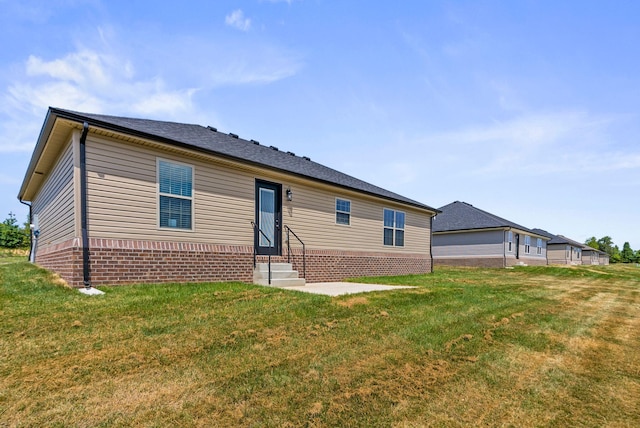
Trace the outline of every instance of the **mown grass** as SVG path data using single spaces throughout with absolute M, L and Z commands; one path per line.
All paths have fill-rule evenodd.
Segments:
M 105 295 L 88 297 L 66 287 L 50 273 L 9 255 L 0 267 L 0 426 L 467 426 L 471 425 L 550 426 L 640 426 L 640 270 L 634 266 L 492 269 L 437 269 L 434 274 L 384 278 L 362 278 L 358 281 L 413 285 L 417 288 L 338 297 L 328 297 L 237 283 L 104 287 Z

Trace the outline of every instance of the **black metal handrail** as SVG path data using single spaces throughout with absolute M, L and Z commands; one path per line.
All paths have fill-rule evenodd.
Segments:
M 259 232 L 268 242 L 271 248 L 271 241 L 267 235 L 259 228 L 255 222 L 251 221 L 253 227 L 254 233 L 254 244 L 253 259 L 254 269 L 256 268 L 257 264 L 256 265 L 257 256 L 258 236 Z M 268 257 L 268 283 L 270 286 L 272 277 L 271 270 L 271 255 L 269 252 Z
M 291 257 L 290 235 L 290 233 L 293 234 L 296 239 L 300 242 L 302 246 L 303 262 L 303 278 L 307 279 L 306 278 L 306 255 L 305 244 L 289 226 L 285 225 L 284 227 L 286 230 L 287 235 L 286 239 L 287 243 L 287 262 L 290 263 Z

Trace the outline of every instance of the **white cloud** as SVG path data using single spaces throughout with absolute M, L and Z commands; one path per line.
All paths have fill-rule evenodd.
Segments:
M 251 20 L 245 17 L 243 11 L 240 9 L 235 10 L 225 17 L 225 24 L 232 27 L 236 28 L 242 31 L 248 31 L 251 26 Z
M 48 107 L 52 106 L 95 113 L 114 113 L 121 114 L 134 113 L 147 117 L 153 117 L 161 114 L 164 117 L 185 118 L 193 111 L 192 98 L 196 90 L 192 88 L 182 89 L 167 89 L 161 78 L 136 79 L 134 69 L 130 62 L 121 58 L 86 49 L 81 49 L 50 61 L 36 56 L 29 56 L 24 65 L 26 78 L 12 82 L 0 97 L 3 102 L 0 108 L 0 152 L 29 151 L 33 146 L 35 136 Z
M 244 84 L 264 84 L 274 82 L 295 75 L 299 68 L 298 64 L 292 62 L 285 58 L 280 58 L 274 57 L 270 61 L 262 63 L 260 61 L 254 62 L 248 59 L 238 58 L 227 63 L 223 69 L 217 69 L 212 71 L 209 76 L 211 84 L 215 86 L 220 86 Z
M 163 98 L 177 101 L 166 106 L 164 111 L 176 113 L 189 107 L 193 90 L 167 91 L 161 81 L 156 78 L 135 80 L 134 69 L 130 62 L 117 57 L 90 50 L 83 49 L 49 61 L 32 55 L 25 63 L 26 80 L 15 82 L 8 87 L 4 98 L 6 102 L 24 111 L 41 112 L 49 106 L 55 106 L 98 113 L 112 110 L 127 111 L 129 106 L 138 106 L 137 111 L 150 114 L 156 111 L 155 107 L 146 112 L 142 107 L 146 100 Z
M 191 101 L 193 94 L 197 91 L 193 89 L 185 91 L 176 91 L 170 92 L 164 91 L 158 92 L 147 97 L 132 105 L 131 110 L 144 116 L 154 115 L 166 113 L 170 114 L 176 110 L 188 111 L 191 110 Z
M 93 36 L 89 34 L 84 41 L 93 47 L 87 48 L 79 41 L 77 49 L 48 58 L 41 55 L 30 55 L 20 64 L 12 64 L 0 70 L 4 85 L 0 90 L 0 153 L 23 152 L 32 149 L 48 107 L 51 106 L 86 112 L 136 116 L 169 120 L 208 123 L 215 119 L 217 126 L 222 125 L 215 112 L 194 104 L 198 93 L 202 97 L 222 86 L 250 84 L 267 84 L 296 74 L 303 67 L 298 55 L 266 42 L 226 36 L 210 38 L 152 33 L 121 34 L 114 28 L 101 26 Z M 197 67 L 185 68 L 184 63 L 192 60 L 195 54 L 200 60 Z M 249 25 L 243 14 L 229 18 L 243 25 Z
M 611 122 L 613 118 L 594 118 L 584 112 L 576 111 L 559 112 L 538 114 L 524 114 L 505 121 L 496 121 L 492 124 L 434 136 L 433 138 L 455 144 L 470 144 L 483 143 L 506 144 L 516 147 L 520 150 L 530 147 L 538 147 L 551 144 L 559 140 L 568 139 L 573 140 L 577 137 L 583 138 L 587 137 L 587 143 L 591 142 L 595 136 L 601 135 L 603 129 Z M 585 140 L 581 139 L 581 144 L 585 144 Z
M 610 128 L 625 118 L 610 116 L 595 116 L 582 111 L 562 111 L 519 115 L 509 120 L 497 121 L 491 124 L 459 130 L 423 136 L 407 143 L 411 145 L 414 152 L 424 151 L 425 156 L 436 156 L 443 164 L 455 167 L 458 172 L 468 175 L 482 175 L 491 174 L 496 176 L 517 174 L 540 175 L 551 173 L 582 171 L 607 171 L 637 167 L 640 151 L 624 153 L 611 147 Z
M 640 145 L 628 144 L 626 148 L 622 147 L 612 134 L 628 117 L 596 115 L 581 111 L 562 111 L 518 115 L 509 120 L 447 132 L 408 136 L 406 132 L 387 132 L 368 138 L 343 138 L 350 141 L 367 141 L 366 147 L 355 143 L 340 150 L 340 155 L 328 156 L 327 163 L 365 180 L 428 203 L 440 198 L 440 203 L 447 203 L 449 199 L 491 200 L 493 193 L 521 192 L 566 189 L 574 192 L 590 188 L 595 180 L 605 181 L 614 175 L 627 177 L 625 183 L 637 178 L 640 170 Z M 384 179 L 372 165 L 386 165 Z M 430 187 L 424 183 L 436 183 Z M 348 163 L 340 159 L 349 159 Z

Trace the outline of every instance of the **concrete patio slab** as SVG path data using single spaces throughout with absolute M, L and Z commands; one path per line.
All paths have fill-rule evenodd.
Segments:
M 411 286 L 396 286 L 377 284 L 367 284 L 343 282 L 324 282 L 322 283 L 308 283 L 303 286 L 287 287 L 285 289 L 331 296 L 336 296 L 359 293 L 377 291 L 385 291 L 412 288 L 416 288 Z

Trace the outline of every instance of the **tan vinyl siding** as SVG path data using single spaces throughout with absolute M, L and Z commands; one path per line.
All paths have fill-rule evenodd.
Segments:
M 433 252 L 434 258 L 497 257 L 504 257 L 504 230 L 492 230 L 488 231 L 465 232 L 434 235 L 433 248 Z
M 38 243 L 39 248 L 47 245 L 59 243 L 68 239 L 75 237 L 74 206 L 73 165 L 73 157 L 72 144 L 68 143 L 48 176 L 44 179 L 44 183 L 33 200 L 33 214 L 37 216 L 40 232 Z
M 534 235 L 526 233 L 520 233 L 520 243 L 519 260 L 525 263 L 534 264 L 536 265 L 547 264 L 547 241 L 543 240 L 542 243 L 542 249 L 541 254 L 537 254 L 537 237 Z M 525 242 L 526 236 L 530 236 L 530 252 L 528 253 L 525 252 Z
M 307 248 L 357 250 L 428 254 L 430 217 L 428 212 L 355 192 L 278 172 L 199 155 L 193 157 L 134 144 L 91 135 L 87 142 L 88 194 L 89 225 L 90 237 L 98 238 L 179 241 L 235 245 L 253 245 L 253 233 L 250 223 L 255 216 L 254 196 L 256 179 L 283 184 L 283 224 L 289 226 L 306 244 Z M 194 208 L 193 231 L 158 228 L 156 169 L 157 157 L 190 165 L 194 168 Z M 389 247 L 383 245 L 383 207 L 406 212 L 405 247 Z M 351 200 L 351 226 L 335 224 L 335 197 Z M 286 201 L 286 188 L 293 190 L 293 201 Z
M 582 264 L 589 265 L 599 265 L 602 259 L 602 257 L 597 251 L 588 249 L 583 249 L 582 256 Z
M 566 264 L 570 263 L 571 254 L 569 255 L 569 259 L 567 259 L 566 252 L 566 244 L 557 245 L 559 244 L 553 244 L 547 247 L 547 258 L 549 264 Z
M 429 229 L 430 221 L 427 214 L 403 205 L 372 199 L 338 188 L 324 188 L 311 186 L 307 184 L 292 184 L 293 202 L 283 201 L 283 222 L 290 227 L 303 241 L 311 243 L 314 248 L 339 248 L 347 250 L 360 250 L 365 249 L 377 251 L 400 252 L 421 252 L 428 253 L 430 237 Z M 405 212 L 405 247 L 383 246 L 383 208 L 389 208 Z M 335 203 L 336 197 L 351 200 L 351 211 L 350 226 L 336 224 Z
M 97 145 L 93 139 L 87 145 L 87 167 L 89 171 L 89 203 L 90 233 L 92 237 L 101 238 L 180 241 L 209 243 L 250 245 L 252 241 L 252 230 L 249 222 L 253 219 L 253 196 L 252 177 L 244 172 L 242 179 L 231 171 L 205 164 L 201 161 L 176 156 L 169 153 L 159 153 L 149 148 L 100 139 Z M 156 177 L 156 163 L 158 157 L 170 161 L 182 162 L 194 166 L 194 208 L 193 231 L 174 229 L 162 229 L 158 227 L 158 201 Z

